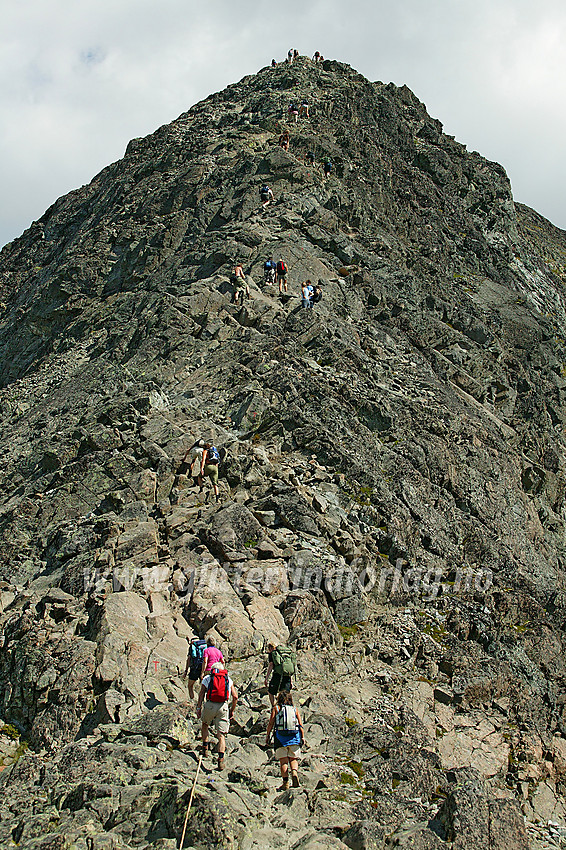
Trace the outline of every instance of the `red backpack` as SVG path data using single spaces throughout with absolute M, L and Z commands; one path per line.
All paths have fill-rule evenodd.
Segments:
M 210 673 L 210 681 L 207 690 L 207 700 L 216 703 L 225 703 L 228 699 L 229 693 L 228 670 L 212 670 Z

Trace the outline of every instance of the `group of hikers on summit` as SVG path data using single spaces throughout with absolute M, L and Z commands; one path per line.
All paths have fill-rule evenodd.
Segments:
M 191 638 L 183 677 L 187 679 L 189 697 L 194 700 L 194 685 L 200 681 L 195 717 L 201 722 L 202 758 L 208 756 L 210 747 L 209 730 L 213 726 L 217 739 L 217 767 L 220 772 L 225 768 L 226 739 L 238 702 L 238 693 L 228 672 L 222 652 L 217 648 L 214 637 L 210 635 L 206 638 Z M 271 712 L 266 731 L 265 746 L 272 746 L 279 761 L 282 784 L 278 790 L 287 790 L 291 779 L 292 787 L 299 787 L 298 762 L 304 742 L 303 726 L 299 711 L 294 705 L 291 693 L 293 676 L 296 669 L 296 653 L 291 648 L 269 641 L 268 646 L 267 668 L 264 680 L 271 706 Z

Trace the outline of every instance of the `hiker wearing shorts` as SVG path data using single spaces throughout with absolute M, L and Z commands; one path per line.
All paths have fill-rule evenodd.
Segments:
M 237 691 L 226 670 L 221 663 L 216 663 L 208 675 L 203 678 L 197 705 L 197 719 L 201 719 L 202 751 L 203 758 L 207 756 L 209 751 L 209 727 L 213 725 L 218 741 L 218 771 L 223 770 L 225 765 L 225 754 L 226 742 L 225 737 L 228 733 L 231 719 L 233 718 L 238 699 Z M 231 706 L 228 705 L 231 697 Z
M 298 770 L 298 760 L 301 754 L 301 747 L 304 743 L 304 737 L 303 728 L 299 711 L 294 706 L 291 694 L 287 692 L 280 692 L 272 709 L 266 733 L 266 745 L 270 744 L 270 736 L 273 731 L 273 742 L 275 749 L 275 756 L 279 759 L 282 785 L 278 790 L 283 792 L 289 788 L 289 770 L 292 778 L 292 787 L 299 787 Z
M 268 666 L 265 677 L 265 685 L 268 689 L 269 698 L 272 706 L 275 706 L 276 697 L 278 693 L 283 691 L 290 692 L 292 688 L 292 684 L 291 675 L 279 672 L 275 669 L 276 665 L 276 661 L 274 654 L 278 647 L 271 641 L 268 645 Z
M 196 460 L 198 459 L 200 469 L 200 463 L 204 449 L 205 443 L 204 439 L 199 439 L 187 450 L 180 464 L 186 463 L 189 456 L 190 458 L 189 472 L 192 478 L 193 474 L 193 467 Z
M 204 475 L 210 479 L 217 502 L 219 501 L 218 479 L 219 475 L 219 464 L 220 458 L 218 450 L 211 443 L 205 443 L 203 453 L 201 459 L 201 466 L 198 481 L 201 493 L 204 485 Z
M 246 295 L 249 297 L 249 287 L 244 273 L 242 264 L 238 261 L 234 267 L 233 274 L 235 282 L 234 297 L 234 303 L 237 305 L 239 298 L 242 304 Z
M 279 293 L 283 294 L 283 287 L 286 293 L 287 291 L 287 277 L 288 271 L 286 263 L 281 259 L 277 262 L 276 269 L 276 276 L 279 289 Z
M 189 642 L 189 649 L 183 678 L 188 675 L 187 684 L 190 698 L 194 699 L 194 684 L 201 678 L 202 668 L 202 661 L 203 655 L 206 645 L 206 640 L 198 638 L 192 638 Z

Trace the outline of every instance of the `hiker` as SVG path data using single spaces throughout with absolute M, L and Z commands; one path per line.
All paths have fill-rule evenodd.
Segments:
M 288 151 L 290 139 L 288 130 L 286 131 L 280 136 L 279 141 L 279 146 L 283 148 L 283 150 Z
M 278 693 L 282 691 L 290 692 L 292 688 L 292 683 L 291 676 L 295 673 L 296 657 L 295 651 L 282 645 L 277 646 L 273 641 L 268 644 L 268 666 L 265 678 L 265 685 L 268 689 L 269 698 L 272 706 L 275 705 L 275 700 Z
M 302 307 L 309 309 L 313 306 L 312 298 L 314 290 L 310 279 L 305 281 L 301 285 L 301 301 Z
M 313 58 L 314 63 L 318 63 L 320 60 L 320 53 L 319 51 L 315 51 Z
M 287 275 L 288 271 L 286 263 L 281 259 L 276 263 L 276 276 L 279 288 L 279 293 L 282 294 L 283 292 L 283 286 L 286 293 L 287 291 Z
M 223 664 L 217 663 L 213 667 L 208 675 L 203 678 L 197 705 L 197 719 L 201 719 L 202 751 L 203 758 L 207 756 L 209 751 L 209 726 L 214 725 L 218 743 L 217 749 L 218 757 L 217 767 L 219 771 L 224 770 L 225 762 L 226 734 L 228 733 L 231 719 L 233 718 L 238 699 L 238 693 Z M 231 707 L 227 704 L 231 697 Z M 207 698 L 203 706 L 205 694 Z
M 197 480 L 201 493 L 204 486 L 204 476 L 209 477 L 212 485 L 214 494 L 217 502 L 220 500 L 218 486 L 220 455 L 217 448 L 210 443 L 205 443 L 203 453 L 201 459 L 201 463 L 200 472 Z
M 277 67 L 277 63 L 275 59 L 273 58 L 271 62 L 271 67 L 273 68 Z
M 299 112 L 299 117 L 303 117 L 308 119 L 310 118 L 309 111 L 309 106 L 307 102 L 306 101 L 302 101 Z
M 315 156 L 314 152 L 311 151 L 306 154 L 305 158 L 308 164 L 312 166 L 314 166 L 315 160 Z
M 200 679 L 202 671 L 202 666 L 203 654 L 207 645 L 206 640 L 194 637 L 189 642 L 189 649 L 183 679 L 188 675 L 188 679 L 187 683 L 190 698 L 194 699 L 194 684 Z
M 233 299 L 234 303 L 238 304 L 239 299 L 243 305 L 244 296 L 250 297 L 249 287 L 244 273 L 242 264 L 238 261 L 233 271 L 234 282 L 235 284 Z
M 290 102 L 288 109 L 288 119 L 293 121 L 297 124 L 299 112 L 296 103 Z
M 276 269 L 277 265 L 271 256 L 264 264 L 264 283 L 268 285 L 273 285 L 275 282 Z
M 292 49 L 289 49 L 287 56 L 287 61 L 290 65 L 291 64 L 293 63 L 293 53 Z
M 314 288 L 311 297 L 311 308 L 316 303 L 320 302 L 322 298 L 322 289 L 319 283 Z
M 270 735 L 273 730 L 273 742 L 275 749 L 275 755 L 279 760 L 282 780 L 282 784 L 278 791 L 286 791 L 289 787 L 289 770 L 291 774 L 293 788 L 299 787 L 298 768 L 298 759 L 301 755 L 300 748 L 304 743 L 304 733 L 300 715 L 298 709 L 294 707 L 291 693 L 283 691 L 279 693 L 272 709 L 270 718 L 266 733 L 266 745 L 270 744 Z
M 293 59 L 295 59 L 295 60 L 299 58 L 299 51 L 295 49 L 293 51 Z
M 189 447 L 181 461 L 181 464 L 186 463 L 189 453 L 191 458 L 189 468 L 190 475 L 193 476 L 193 467 L 196 460 L 199 459 L 199 464 L 204 450 L 205 442 L 203 439 L 199 439 Z
M 274 200 L 274 196 L 272 191 L 265 183 L 260 190 L 260 196 L 262 203 L 264 210 L 270 202 Z
M 328 178 L 332 170 L 332 164 L 329 158 L 328 157 L 324 159 L 323 166 L 323 172 L 325 179 Z
M 206 647 L 203 652 L 201 671 L 201 678 L 205 676 L 212 668 L 216 664 L 225 665 L 223 654 L 216 646 L 216 642 L 214 636 L 208 636 L 206 639 Z

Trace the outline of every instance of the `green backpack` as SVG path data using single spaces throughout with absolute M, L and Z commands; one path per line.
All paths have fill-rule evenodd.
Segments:
M 280 645 L 272 652 L 272 659 L 274 672 L 281 676 L 291 676 L 295 673 L 296 667 L 296 654 L 294 650 L 286 646 Z

